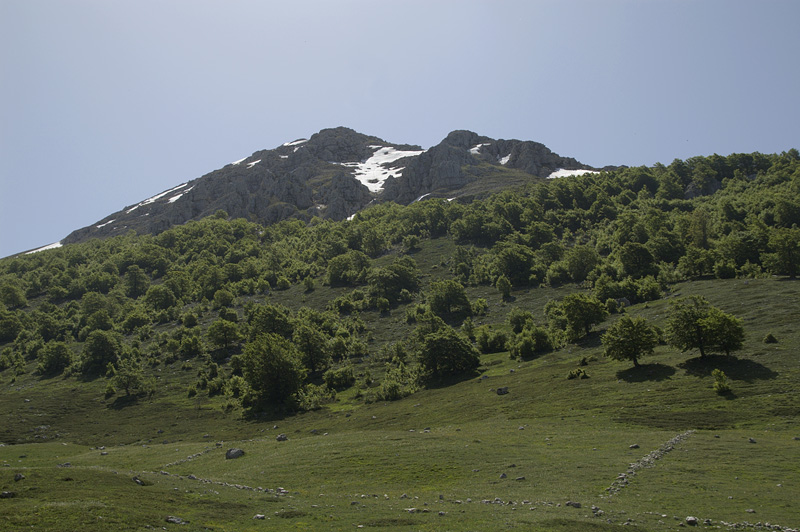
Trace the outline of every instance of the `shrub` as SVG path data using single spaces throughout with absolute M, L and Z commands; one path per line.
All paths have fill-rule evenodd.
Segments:
M 513 358 L 529 359 L 539 354 L 554 350 L 554 344 L 548 333 L 545 329 L 534 326 L 528 326 L 510 342 L 510 353 Z
M 769 333 L 764 337 L 763 342 L 769 344 L 774 343 L 778 343 L 778 341 L 775 336 L 771 333 Z
M 479 350 L 483 353 L 493 353 L 502 351 L 506 349 L 507 337 L 506 333 L 502 331 L 493 331 L 487 326 L 480 326 L 476 335 L 476 339 Z
M 72 353 L 69 347 L 63 342 L 55 342 L 51 341 L 46 343 L 44 347 L 38 352 L 38 359 L 39 363 L 37 369 L 38 372 L 44 375 L 50 375 L 59 374 L 71 364 L 72 360 Z
M 298 407 L 302 410 L 318 410 L 324 404 L 334 401 L 336 396 L 336 392 L 323 385 L 308 384 L 297 393 L 297 399 Z
M 349 388 L 355 384 L 355 374 L 351 365 L 347 365 L 339 368 L 332 368 L 325 372 L 323 379 L 328 388 L 339 391 Z
M 731 388 L 728 382 L 727 377 L 723 371 L 719 369 L 714 369 L 712 372 L 712 376 L 715 380 L 713 386 L 715 392 L 720 395 L 731 394 Z
M 570 370 L 567 376 L 568 381 L 576 378 L 585 379 L 589 378 L 589 375 L 583 369 L 579 368 L 574 369 Z

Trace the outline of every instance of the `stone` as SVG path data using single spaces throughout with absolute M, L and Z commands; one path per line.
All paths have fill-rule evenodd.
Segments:
M 755 510 L 751 508 L 745 510 L 747 514 L 748 513 L 755 513 Z
M 567 506 L 575 508 L 581 508 L 581 503 L 573 501 L 569 501 L 565 503 L 565 506 Z
M 166 516 L 168 517 L 164 520 L 168 523 L 182 525 L 190 523 L 179 517 L 175 516 Z
M 502 473 L 499 478 L 502 479 L 508 478 L 507 477 L 506 473 Z
M 628 447 L 631 449 L 637 449 L 641 447 L 637 444 L 633 444 Z
M 14 477 L 14 481 L 17 482 L 26 478 L 23 474 L 19 473 L 16 473 Z
M 686 524 L 690 526 L 696 526 L 698 523 L 698 518 L 693 516 L 687 516 L 685 519 Z
M 255 519 L 259 520 L 263 520 L 267 517 L 263 514 L 257 514 L 252 518 Z
M 755 439 L 751 437 L 751 438 L 748 439 L 749 443 L 753 444 L 757 443 Z
M 285 433 L 284 435 L 283 433 L 281 434 L 279 434 L 276 438 L 276 440 L 280 442 L 289 440 Z
M 504 395 L 509 393 L 509 391 L 508 387 L 498 387 L 496 391 L 497 395 Z
M 143 481 L 137 476 L 136 476 L 131 479 L 138 485 L 143 486 L 145 485 Z
M 13 498 L 16 496 L 16 492 L 4 491 L 0 493 L 0 499 L 6 499 Z
M 236 459 L 243 456 L 245 453 L 245 451 L 241 449 L 236 448 L 232 448 L 227 451 L 225 455 L 226 459 Z

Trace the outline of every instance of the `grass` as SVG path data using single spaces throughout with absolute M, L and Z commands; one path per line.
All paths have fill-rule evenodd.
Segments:
M 636 368 L 604 358 L 598 337 L 615 319 L 614 315 L 582 342 L 530 361 L 512 361 L 505 352 L 482 356 L 481 375 L 446 387 L 424 390 L 397 402 L 365 404 L 348 391 L 324 409 L 295 416 L 246 421 L 239 410 L 224 412 L 225 397 L 186 397 L 186 387 L 196 379 L 196 371 L 181 371 L 181 362 L 155 368 L 159 393 L 122 408 L 113 408 L 114 398 L 104 399 L 105 382 L 22 375 L 0 374 L 0 462 L 0 491 L 16 494 L 0 501 L 0 530 L 140 530 L 146 527 L 189 530 L 351 530 L 359 527 L 384 530 L 673 530 L 689 515 L 719 523 L 765 522 L 798 528 L 796 502 L 800 494 L 800 436 L 799 414 L 800 286 L 796 282 L 762 279 L 695 281 L 676 285 L 667 298 L 626 310 L 664 327 L 670 298 L 697 293 L 744 320 L 747 336 L 744 348 L 733 356 L 700 357 L 661 345 Z M 486 297 L 490 311 L 478 320 L 500 326 L 512 305 L 527 308 L 539 317 L 547 298 L 562 297 L 567 291 L 546 289 L 517 292 L 513 302 L 503 302 L 496 290 L 483 287 L 469 290 L 470 299 Z M 402 307 L 381 318 L 373 312 L 361 315 L 374 334 L 373 347 L 403 338 L 408 332 Z M 638 471 L 621 491 L 611 495 L 606 489 L 634 463 L 688 429 L 696 431 L 651 466 Z M 440 250 L 414 254 L 432 280 L 445 265 L 432 268 L 448 243 Z M 727 398 L 714 393 L 712 369 L 723 369 L 734 392 Z M 566 375 L 586 356 L 588 379 L 567 380 Z M 307 304 L 320 305 L 326 292 L 320 288 L 306 295 Z M 246 451 L 242 459 L 225 460 L 225 451 L 235 446 Z M 300 299 L 291 290 L 270 296 L 281 303 Z M 188 527 L 165 522 L 168 515 L 189 521 Z M 767 333 L 775 334 L 778 344 L 762 343 Z M 507 396 L 494 393 L 501 386 L 510 388 Z M 283 432 L 289 441 L 275 440 Z

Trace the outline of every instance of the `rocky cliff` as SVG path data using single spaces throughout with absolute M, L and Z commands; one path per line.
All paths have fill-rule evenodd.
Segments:
M 224 210 L 233 218 L 239 217 L 262 223 L 271 223 L 290 218 L 309 219 L 314 216 L 339 220 L 352 215 L 372 202 L 391 201 L 406 204 L 427 195 L 453 198 L 467 193 L 490 192 L 500 187 L 515 186 L 526 180 L 546 177 L 558 169 L 592 169 L 571 158 L 561 157 L 537 142 L 512 140 L 496 140 L 468 131 L 453 131 L 438 145 L 425 150 L 418 146 L 398 145 L 344 127 L 321 130 L 309 138 L 288 142 L 273 149 L 257 151 L 250 156 L 109 215 L 95 224 L 72 232 L 62 243 L 80 242 L 93 237 L 106 237 L 131 231 L 156 234 L 176 225 Z

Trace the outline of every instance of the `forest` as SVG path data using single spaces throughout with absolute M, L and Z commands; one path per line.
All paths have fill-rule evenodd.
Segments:
M 396 400 L 427 386 L 441 386 L 474 374 L 482 354 L 508 351 L 511 357 L 527 359 L 583 341 L 600 322 L 631 305 L 661 299 L 675 283 L 698 278 L 747 279 L 774 276 L 795 279 L 800 265 L 800 153 L 716 155 L 531 183 L 482 198 L 424 200 L 405 206 L 387 202 L 367 208 L 348 221 L 293 220 L 265 226 L 219 213 L 172 228 L 155 236 L 130 234 L 0 260 L 0 376 L 7 383 L 26 373 L 80 381 L 106 379 L 106 395 L 131 401 L 159 394 L 154 368 L 177 365 L 197 375 L 185 395 L 226 397 L 226 408 L 242 408 L 245 415 L 317 409 L 348 389 L 365 402 Z M 679 350 L 729 354 L 740 346 L 744 331 L 740 320 L 695 295 L 671 301 L 670 324 L 663 330 L 640 318 L 623 316 L 601 338 L 607 356 L 635 365 L 657 345 L 667 344 Z M 521 293 L 559 288 L 544 306 L 535 308 L 514 304 Z M 503 303 L 499 307 L 486 294 L 497 294 Z

